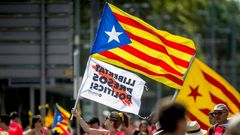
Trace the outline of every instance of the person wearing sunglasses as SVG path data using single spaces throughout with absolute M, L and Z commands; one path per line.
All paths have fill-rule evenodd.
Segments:
M 120 112 L 115 112 L 115 111 L 110 113 L 110 114 L 106 119 L 104 123 L 104 124 L 107 129 L 95 129 L 90 127 L 87 123 L 81 116 L 77 111 L 76 109 L 72 109 L 72 114 L 79 120 L 80 124 L 80 125 L 86 133 L 93 135 L 124 135 L 124 133 L 120 131 L 121 126 L 123 126 L 128 127 L 129 123 L 129 119 L 126 113 Z
M 210 111 L 208 115 L 209 121 L 209 122 L 211 125 L 215 125 L 216 123 L 215 119 L 213 115 L 213 111 Z
M 216 123 L 216 124 L 210 127 L 208 131 L 208 135 L 213 135 L 217 134 L 222 135 L 226 134 L 226 132 L 228 125 L 228 117 L 229 111 L 226 105 L 224 104 L 217 104 L 214 108 L 212 112 L 212 116 L 213 116 Z
M 43 126 L 44 126 L 43 123 L 42 119 L 40 115 L 35 115 L 33 116 L 32 117 L 31 124 L 31 128 L 24 132 L 23 131 L 23 135 L 46 135 L 48 134 L 46 130 Z

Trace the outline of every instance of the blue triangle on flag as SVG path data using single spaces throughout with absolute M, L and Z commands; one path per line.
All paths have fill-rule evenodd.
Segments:
M 54 121 L 52 125 L 52 128 L 54 128 L 57 124 L 58 123 L 62 122 L 64 118 L 63 119 L 62 115 L 57 106 L 56 105 L 55 110 Z
M 108 4 L 106 2 L 104 9 L 102 17 L 98 31 L 93 46 L 91 53 L 92 54 L 98 53 L 101 52 L 126 45 L 132 42 L 121 26 L 111 10 Z

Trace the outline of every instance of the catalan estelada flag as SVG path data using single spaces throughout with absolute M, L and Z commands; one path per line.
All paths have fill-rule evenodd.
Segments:
M 54 117 L 54 121 L 52 126 L 52 130 L 55 131 L 56 131 L 61 134 L 62 134 L 67 131 L 68 125 L 68 121 L 67 121 L 70 117 L 70 113 L 68 112 L 63 108 L 57 104 L 56 103 Z
M 178 88 L 183 85 L 183 77 L 190 65 L 190 61 L 194 58 L 196 50 L 195 51 L 195 46 L 192 40 L 182 37 L 170 34 L 169 32 L 159 30 L 153 27 L 142 20 L 123 11 L 113 5 L 106 3 L 104 9 L 100 24 L 93 47 L 91 53 L 93 58 L 133 71 L 144 75 L 152 79 L 165 84 L 171 87 Z
M 188 73 L 184 82 L 184 84 L 178 95 L 176 100 L 181 101 L 185 103 L 188 109 L 189 113 L 189 119 L 198 121 L 198 123 L 202 126 L 200 127 L 207 130 L 210 125 L 208 115 L 209 112 L 213 109 L 216 104 L 223 103 L 227 105 L 229 109 L 230 116 L 233 114 L 238 113 L 240 110 L 240 93 L 232 86 L 226 80 L 205 64 L 196 58 L 195 58 Z

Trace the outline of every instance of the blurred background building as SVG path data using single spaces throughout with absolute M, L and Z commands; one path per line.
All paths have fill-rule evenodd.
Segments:
M 2 0 L 0 3 L 0 113 L 8 113 L 12 111 L 17 111 L 27 118 L 29 110 L 34 114 L 40 114 L 45 115 L 48 107 L 44 107 L 47 103 L 51 107 L 57 102 L 70 111 L 74 104 L 76 95 L 96 33 L 105 1 L 99 0 Z M 126 1 L 108 0 L 112 3 L 125 11 L 138 17 L 149 23 L 155 27 L 177 35 L 184 36 L 194 40 L 197 48 L 197 56 L 204 61 L 211 67 L 231 83 L 238 91 L 240 87 L 240 80 L 238 76 L 240 75 L 240 38 L 239 34 L 240 30 L 240 2 L 236 0 L 186 0 L 182 1 L 174 0 L 132 0 Z M 144 92 L 142 100 L 142 106 L 139 115 L 146 116 L 150 114 L 157 99 L 167 95 L 172 95 L 175 90 L 141 76 L 147 83 L 149 90 Z M 110 109 L 106 107 L 88 100 L 81 100 L 81 107 L 86 118 L 96 115 L 101 116 L 104 109 Z M 42 105 L 41 109 L 37 108 Z

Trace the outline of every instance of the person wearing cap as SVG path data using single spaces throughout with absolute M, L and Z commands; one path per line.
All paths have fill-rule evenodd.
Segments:
M 205 135 L 207 132 L 207 130 L 201 129 L 201 128 L 198 122 L 196 121 L 188 121 L 187 124 L 186 131 L 186 135 Z
M 214 107 L 213 112 L 214 113 L 212 113 L 215 120 L 216 124 L 210 127 L 208 131 L 208 134 L 210 135 L 221 134 L 225 134 L 226 132 L 226 131 L 228 124 L 228 117 L 229 111 L 226 105 L 224 104 L 218 104 Z

